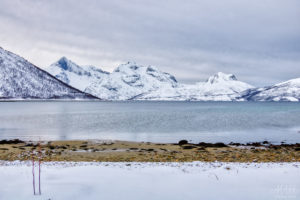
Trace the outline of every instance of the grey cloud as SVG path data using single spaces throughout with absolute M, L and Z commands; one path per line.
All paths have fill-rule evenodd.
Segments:
M 300 2 L 296 0 L 255 0 L 251 1 L 241 0 L 190 0 L 186 1 L 174 0 L 153 1 L 147 0 L 106 0 L 80 0 L 76 1 L 66 0 L 54 0 L 50 1 L 42 0 L 0 0 L 0 26 L 5 27 L 0 33 L 1 43 L 0 45 L 25 57 L 34 63 L 42 67 L 47 66 L 63 55 L 81 64 L 92 64 L 110 71 L 120 63 L 132 60 L 145 65 L 156 65 L 162 70 L 172 73 L 180 80 L 187 82 L 200 81 L 219 71 L 236 74 L 239 79 L 259 86 L 278 82 L 291 78 L 300 77 L 300 43 Z

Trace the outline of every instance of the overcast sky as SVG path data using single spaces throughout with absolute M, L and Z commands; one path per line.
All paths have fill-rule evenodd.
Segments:
M 179 81 L 189 83 L 204 80 L 218 71 L 235 74 L 239 80 L 247 82 L 257 86 L 267 85 L 293 78 L 300 77 L 300 0 L 294 0 L 162 0 L 0 0 L 0 46 L 24 57 L 38 66 L 45 67 L 64 56 L 81 65 L 94 65 L 110 72 L 120 64 L 128 61 L 132 61 L 145 66 L 154 65 L 163 71 L 173 74 Z

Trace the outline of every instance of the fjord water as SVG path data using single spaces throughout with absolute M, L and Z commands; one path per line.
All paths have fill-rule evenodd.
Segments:
M 198 142 L 202 141 L 207 142 L 251 142 L 267 140 L 274 143 L 286 142 L 287 143 L 293 143 L 300 142 L 300 104 L 289 102 L 154 102 L 148 101 L 114 102 L 40 102 L 0 102 L 0 139 L 10 139 L 17 138 L 25 140 L 60 140 L 83 139 L 105 139 L 139 141 L 164 142 L 176 142 L 181 139 L 187 139 L 193 142 Z

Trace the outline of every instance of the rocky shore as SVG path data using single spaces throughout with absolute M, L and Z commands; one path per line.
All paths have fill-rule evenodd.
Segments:
M 212 162 L 216 161 L 225 162 L 300 162 L 300 144 L 283 144 L 277 145 L 271 144 L 267 141 L 243 144 L 237 143 L 231 143 L 227 144 L 221 143 L 208 143 L 202 142 L 197 144 L 193 144 L 183 139 L 177 143 L 159 143 L 139 142 L 117 141 L 89 140 L 59 141 L 42 141 L 38 142 L 26 141 L 17 140 L 0 140 L 0 160 L 30 160 L 53 161 L 84 161 L 117 162 L 184 162 L 197 161 Z

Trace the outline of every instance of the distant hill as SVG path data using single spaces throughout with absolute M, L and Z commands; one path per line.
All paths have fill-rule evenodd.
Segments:
M 296 78 L 298 79 L 293 79 L 280 83 L 274 85 L 261 88 L 250 89 L 250 90 L 245 91 L 241 94 L 241 98 L 242 98 L 249 101 L 288 101 L 299 102 L 300 100 L 300 78 Z
M 23 58 L 0 47 L 0 99 L 97 99 L 89 94 L 84 93 L 79 90 L 72 87 L 59 80 L 51 75 L 45 71 L 35 66 Z

